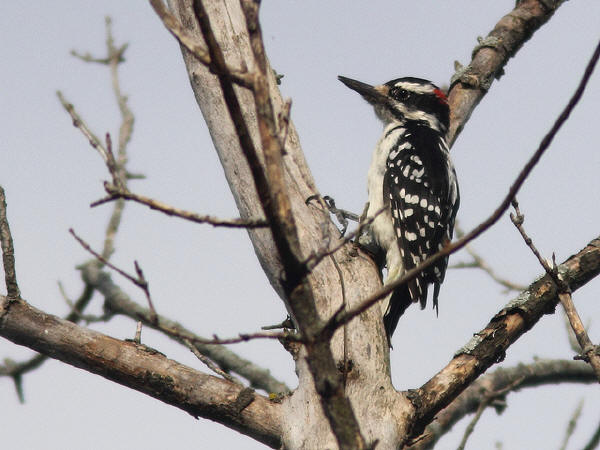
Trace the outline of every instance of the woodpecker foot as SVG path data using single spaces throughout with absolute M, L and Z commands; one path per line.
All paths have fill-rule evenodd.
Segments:
M 346 210 L 337 208 L 334 199 L 326 194 L 323 198 L 331 214 L 335 215 L 337 220 L 342 227 L 340 231 L 341 236 L 344 236 L 347 230 L 349 224 L 348 220 L 351 220 L 355 222 L 359 222 L 360 217 L 356 214 Z

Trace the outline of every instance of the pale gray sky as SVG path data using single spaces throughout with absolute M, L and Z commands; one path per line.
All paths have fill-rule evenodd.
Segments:
M 104 53 L 104 15 L 112 15 L 117 42 L 130 42 L 122 72 L 122 85 L 137 119 L 130 148 L 130 169 L 149 178 L 132 184 L 132 189 L 184 208 L 225 217 L 238 216 L 189 85 L 177 45 L 144 1 L 58 1 L 48 2 L 1 2 L 0 19 L 3 62 L 0 96 L 0 182 L 6 190 L 15 243 L 19 281 L 24 298 L 49 313 L 64 315 L 68 309 L 56 286 L 59 279 L 73 298 L 79 295 L 82 285 L 74 266 L 89 257 L 66 231 L 71 227 L 98 249 L 110 207 L 88 208 L 89 203 L 103 196 L 104 165 L 59 106 L 54 92 L 60 88 L 98 134 L 117 133 L 118 115 L 105 68 L 80 62 L 69 55 L 70 49 Z M 514 5 L 514 0 L 488 2 L 342 1 L 281 0 L 263 2 L 262 21 L 268 54 L 275 69 L 285 75 L 281 89 L 293 101 L 292 114 L 320 191 L 335 196 L 338 205 L 360 212 L 366 199 L 366 173 L 372 150 L 382 128 L 367 104 L 336 80 L 338 73 L 374 84 L 409 74 L 448 84 L 455 59 L 467 64 L 477 36 L 484 36 Z M 567 2 L 506 67 L 506 73 L 479 105 L 451 153 L 459 176 L 462 198 L 459 222 L 467 229 L 489 215 L 572 93 L 599 37 L 600 2 Z M 191 225 L 130 204 L 125 213 L 114 262 L 128 269 L 137 258 L 149 279 L 156 309 L 202 334 L 232 335 L 282 320 L 286 311 L 267 283 L 244 232 Z M 7 448 L 23 449 L 228 448 L 258 449 L 264 446 L 208 420 L 196 420 L 177 409 L 83 371 L 51 361 L 24 378 L 26 405 L 19 405 L 11 380 L 0 379 L 2 410 L 0 432 Z M 518 195 L 528 229 L 541 251 L 562 261 L 597 235 L 600 156 L 596 135 L 600 100 L 600 73 L 595 74 L 581 103 Z M 413 307 L 402 320 L 394 336 L 393 375 L 396 388 L 417 388 L 440 368 L 511 297 L 480 272 L 451 270 L 441 291 L 439 316 Z M 486 410 L 467 447 L 490 450 L 500 440 L 506 449 L 557 448 L 571 414 L 581 397 L 587 400 L 570 449 L 581 447 L 599 423 L 600 395 L 596 387 L 563 386 L 511 394 L 503 416 Z M 542 272 L 506 216 L 473 245 L 503 275 L 525 284 Z M 549 316 L 511 347 L 501 367 L 532 361 L 534 357 L 571 358 L 561 314 Z M 291 360 L 275 341 L 234 345 L 234 350 L 270 368 L 276 376 L 293 386 L 296 382 Z M 595 279 L 573 296 L 585 321 L 592 321 L 591 338 L 598 343 L 599 281 Z M 189 365 L 204 370 L 192 354 L 145 329 L 144 342 Z M 119 338 L 132 337 L 136 325 L 127 319 L 92 327 Z M 0 358 L 25 359 L 31 353 L 2 339 Z M 456 448 L 468 421 L 462 421 L 438 448 Z M 140 292 L 116 275 L 114 279 L 139 302 L 145 301 Z M 100 311 L 101 299 L 96 298 L 91 310 Z M 456 254 L 451 261 L 465 260 L 465 254 Z

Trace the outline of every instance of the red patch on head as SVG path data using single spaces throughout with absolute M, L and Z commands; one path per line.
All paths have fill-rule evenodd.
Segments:
M 441 103 L 448 104 L 448 101 L 446 96 L 444 92 L 439 89 L 435 89 L 434 92 L 434 93 Z

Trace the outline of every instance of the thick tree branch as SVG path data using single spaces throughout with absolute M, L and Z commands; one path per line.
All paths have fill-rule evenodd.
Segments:
M 450 147 L 454 143 L 475 108 L 488 91 L 494 79 L 500 77 L 507 62 L 533 34 L 538 29 L 549 20 L 564 0 L 522 0 L 516 2 L 515 8 L 498 22 L 494 28 L 479 44 L 473 51 L 472 59 L 468 66 L 461 68 L 453 78 L 448 97 L 450 108 L 450 127 L 447 138 Z
M 558 360 L 540 360 L 530 364 L 520 364 L 515 367 L 498 369 L 493 372 L 482 377 L 473 383 L 463 392 L 447 407 L 436 415 L 436 420 L 426 427 L 423 437 L 415 445 L 409 446 L 410 450 L 424 450 L 433 448 L 436 442 L 444 435 L 460 420 L 467 415 L 476 412 L 480 406 L 483 399 L 482 392 L 497 392 L 511 386 L 511 391 L 516 391 L 522 388 L 531 387 L 537 387 L 551 384 L 566 383 L 579 383 L 590 384 L 596 381 L 595 375 L 592 369 L 584 363 L 578 361 Z
M 558 294 L 555 283 L 546 275 L 530 285 L 523 293 L 513 300 L 491 319 L 490 323 L 459 351 L 449 364 L 420 388 L 407 394 L 415 407 L 414 426 L 411 434 L 413 438 L 418 436 L 435 415 L 457 397 L 475 379 L 492 365 L 502 360 L 508 347 L 524 333 L 534 326 L 543 315 L 553 313 L 558 301 Z M 600 273 L 600 236 L 588 244 L 585 248 L 559 266 L 561 276 L 575 291 Z
M 40 311 L 21 300 L 14 300 L 0 321 L 0 335 L 17 344 L 26 346 L 51 357 L 141 392 L 185 411 L 195 417 L 204 417 L 223 424 L 274 448 L 280 448 L 280 407 L 266 398 L 248 391 L 228 381 L 204 374 L 167 358 L 159 353 L 141 345 L 112 338 Z M 0 302 L 6 301 L 6 297 L 0 295 Z
M 266 69 L 267 65 L 258 20 L 258 3 L 247 1 L 241 2 L 245 16 L 255 63 L 253 92 L 264 164 L 260 162 L 259 154 L 250 136 L 249 130 L 230 78 L 225 75 L 227 68 L 224 56 L 214 34 L 207 12 L 201 0 L 194 0 L 194 11 L 208 48 L 211 60 L 217 68 L 217 77 L 231 117 L 235 125 L 240 145 L 249 165 L 258 195 L 270 226 L 276 248 L 283 266 L 283 286 L 287 301 L 306 346 L 308 355 L 307 360 L 326 415 L 341 449 L 364 448 L 365 444 L 349 401 L 344 392 L 341 377 L 336 367 L 328 341 L 315 341 L 321 322 L 308 278 L 308 271 L 303 259 L 296 224 L 285 184 L 281 144 L 279 140 L 274 111 L 270 96 Z

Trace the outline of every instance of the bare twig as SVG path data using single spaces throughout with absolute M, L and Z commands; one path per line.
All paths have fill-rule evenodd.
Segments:
M 198 359 L 202 362 L 211 370 L 225 379 L 240 386 L 244 385 L 237 379 L 224 371 L 220 368 L 212 361 L 206 356 L 202 354 L 192 342 L 188 339 L 184 337 L 183 341 L 186 345 Z
M 128 190 L 123 190 L 109 183 L 105 183 L 105 188 L 110 196 L 92 203 L 90 206 L 94 207 L 120 198 L 133 201 L 168 215 L 178 217 L 195 223 L 212 225 L 216 227 L 243 228 L 258 228 L 267 227 L 268 223 L 262 219 L 222 219 L 208 215 L 202 215 L 171 206 L 154 199 L 133 193 Z
M 144 275 L 140 265 L 136 259 L 134 265 L 139 283 L 139 285 L 142 289 L 145 294 L 149 308 L 151 312 L 151 321 L 154 322 L 157 320 L 157 314 L 152 301 L 149 290 L 149 284 Z
M 215 334 L 212 339 L 207 339 L 198 337 L 190 339 L 195 343 L 206 345 L 221 345 L 241 343 L 256 339 L 272 339 L 293 341 L 298 342 L 302 342 L 302 338 L 295 332 L 286 330 L 281 332 L 269 332 L 269 331 L 249 333 L 239 333 L 236 337 L 221 338 Z M 173 330 L 172 334 L 176 335 L 176 332 Z
M 277 324 L 271 325 L 262 326 L 261 329 L 264 330 L 285 329 L 291 329 L 295 328 L 293 322 L 289 316 L 286 319 L 281 322 Z
M 106 41 L 108 56 L 108 64 L 110 69 L 112 86 L 115 97 L 121 116 L 121 124 L 119 128 L 118 147 L 118 156 L 116 162 L 119 183 L 126 189 L 128 179 L 126 167 L 127 161 L 127 147 L 132 135 L 135 118 L 127 103 L 127 97 L 121 92 L 118 69 L 120 65 L 124 60 L 123 54 L 127 47 L 127 43 L 117 48 L 114 43 L 114 38 L 112 32 L 111 20 L 108 16 L 105 21 L 106 25 L 106 33 L 107 37 Z M 103 257 L 109 257 L 114 251 L 114 241 L 121 219 L 125 203 L 124 199 L 118 199 L 115 205 L 105 233 L 104 247 L 102 253 Z
M 497 283 L 504 287 L 508 291 L 520 291 L 525 290 L 526 286 L 511 281 L 496 274 L 493 268 L 486 262 L 484 258 L 475 251 L 470 245 L 466 245 L 464 248 L 467 253 L 471 256 L 472 260 L 471 262 L 459 262 L 448 267 L 453 268 L 479 268 L 485 272 Z M 455 229 L 456 234 L 459 239 L 464 236 L 464 231 L 457 225 Z
M 137 277 L 133 276 L 111 263 L 101 255 L 92 249 L 90 245 L 76 234 L 72 228 L 68 230 L 72 236 L 79 242 L 81 246 L 96 258 L 103 264 L 114 270 L 140 288 L 144 293 L 148 302 L 153 320 L 153 321 L 157 320 L 157 315 L 152 302 L 149 290 L 149 283 L 145 278 L 142 270 L 137 261 L 134 261 L 134 266 L 136 271 Z
M 133 343 L 134 342 L 138 344 L 141 344 L 141 339 L 142 329 L 143 325 L 141 321 L 138 321 L 136 325 L 136 329 L 135 334 L 133 339 Z
M 569 345 L 573 352 L 578 353 L 581 351 L 581 347 L 580 347 L 574 332 L 570 324 L 570 322 L 565 310 L 564 311 L 564 307 L 562 311 L 563 313 L 563 317 L 564 325 L 567 335 Z M 586 330 L 590 328 L 591 321 L 589 319 L 585 326 Z
M 141 281 L 137 278 L 114 265 L 108 261 L 95 251 L 91 247 L 88 243 L 78 236 L 72 228 L 70 228 L 69 232 L 79 243 L 82 247 L 96 258 L 103 264 L 114 270 L 140 288 L 144 289 L 146 287 L 143 280 Z
M 399 286 L 413 279 L 424 270 L 440 259 L 457 251 L 476 238 L 498 221 L 503 214 L 508 208 L 526 179 L 547 149 L 562 126 L 566 121 L 581 98 L 600 56 L 600 41 L 596 47 L 577 88 L 566 106 L 558 117 L 548 133 L 544 136 L 537 149 L 519 173 L 502 202 L 490 216 L 460 239 L 448 245 L 438 252 L 424 261 L 416 267 L 406 272 L 403 276 L 392 282 L 385 285 L 378 291 L 363 301 L 356 307 L 345 312 L 340 312 L 332 317 L 323 329 L 324 336 L 328 336 L 340 326 L 357 316 L 372 306 Z
M 384 206 L 373 215 L 360 223 L 356 230 L 341 238 L 339 243 L 331 249 L 320 249 L 318 252 L 310 254 L 303 263 L 307 266 L 308 270 L 311 271 L 322 261 L 326 258 L 333 255 L 344 247 L 347 243 L 352 243 L 355 237 L 360 236 L 363 231 L 370 225 L 371 225 L 376 218 L 389 207 Z
M 507 386 L 497 391 L 487 392 L 483 394 L 483 399 L 480 404 L 473 419 L 466 427 L 463 438 L 456 450 L 464 450 L 467 440 L 474 430 L 476 425 L 481 417 L 482 414 L 487 407 L 498 401 L 502 401 L 502 405 L 496 405 L 497 408 L 504 408 L 505 404 L 503 398 L 507 393 L 513 390 L 521 384 L 525 378 L 524 376 L 517 379 Z
M 586 331 L 582 321 L 572 301 L 571 290 L 568 284 L 561 278 L 553 254 L 552 268 L 547 260 L 543 258 L 533 243 L 532 239 L 528 236 L 523 227 L 524 217 L 521 213 L 516 198 L 512 203 L 516 213 L 510 215 L 511 219 L 523 238 L 525 242 L 532 251 L 546 272 L 552 279 L 557 286 L 558 296 L 581 348 L 583 359 L 590 363 L 597 375 L 600 382 L 600 354 L 598 354 L 598 347 L 592 343 Z
M 5 276 L 5 280 L 7 291 L 7 298 L 11 301 L 20 298 L 20 290 L 17 282 L 13 242 L 9 224 L 7 217 L 7 208 L 5 192 L 2 186 L 0 186 L 0 241 L 2 250 L 3 264 Z M 0 315 L 1 315 L 3 307 L 0 307 Z
M 91 131 L 76 111 L 73 105 L 67 102 L 60 91 L 57 94 L 64 108 L 71 116 L 74 124 L 84 135 L 88 140 L 91 146 L 100 153 L 112 177 L 113 183 L 104 183 L 108 196 L 91 204 L 92 207 L 109 202 L 122 199 L 134 201 L 147 206 L 152 209 L 160 211 L 168 215 L 179 217 L 197 223 L 206 223 L 216 226 L 234 228 L 256 228 L 268 226 L 265 220 L 259 219 L 251 219 L 247 220 L 241 219 L 221 219 L 207 215 L 201 215 L 173 207 L 153 199 L 132 193 L 126 186 L 126 174 L 123 167 L 126 159 L 124 152 L 119 158 L 119 163 L 115 158 L 112 151 L 112 142 L 108 133 L 106 137 L 106 147 L 100 141 Z M 120 153 L 128 140 L 127 131 L 130 127 L 124 123 L 121 127 L 120 140 Z M 104 257 L 112 250 L 112 244 L 107 246 L 105 242 L 105 249 L 102 253 Z M 123 113 L 125 118 L 128 111 L 124 105 L 120 107 L 125 109 Z
M 66 111 L 68 112 L 72 119 L 74 126 L 79 129 L 88 140 L 91 146 L 96 149 L 104 161 L 108 164 L 109 156 L 108 152 L 99 139 L 89 128 L 87 125 L 75 110 L 74 106 L 65 99 L 61 91 L 57 91 L 56 93 L 59 100 Z

